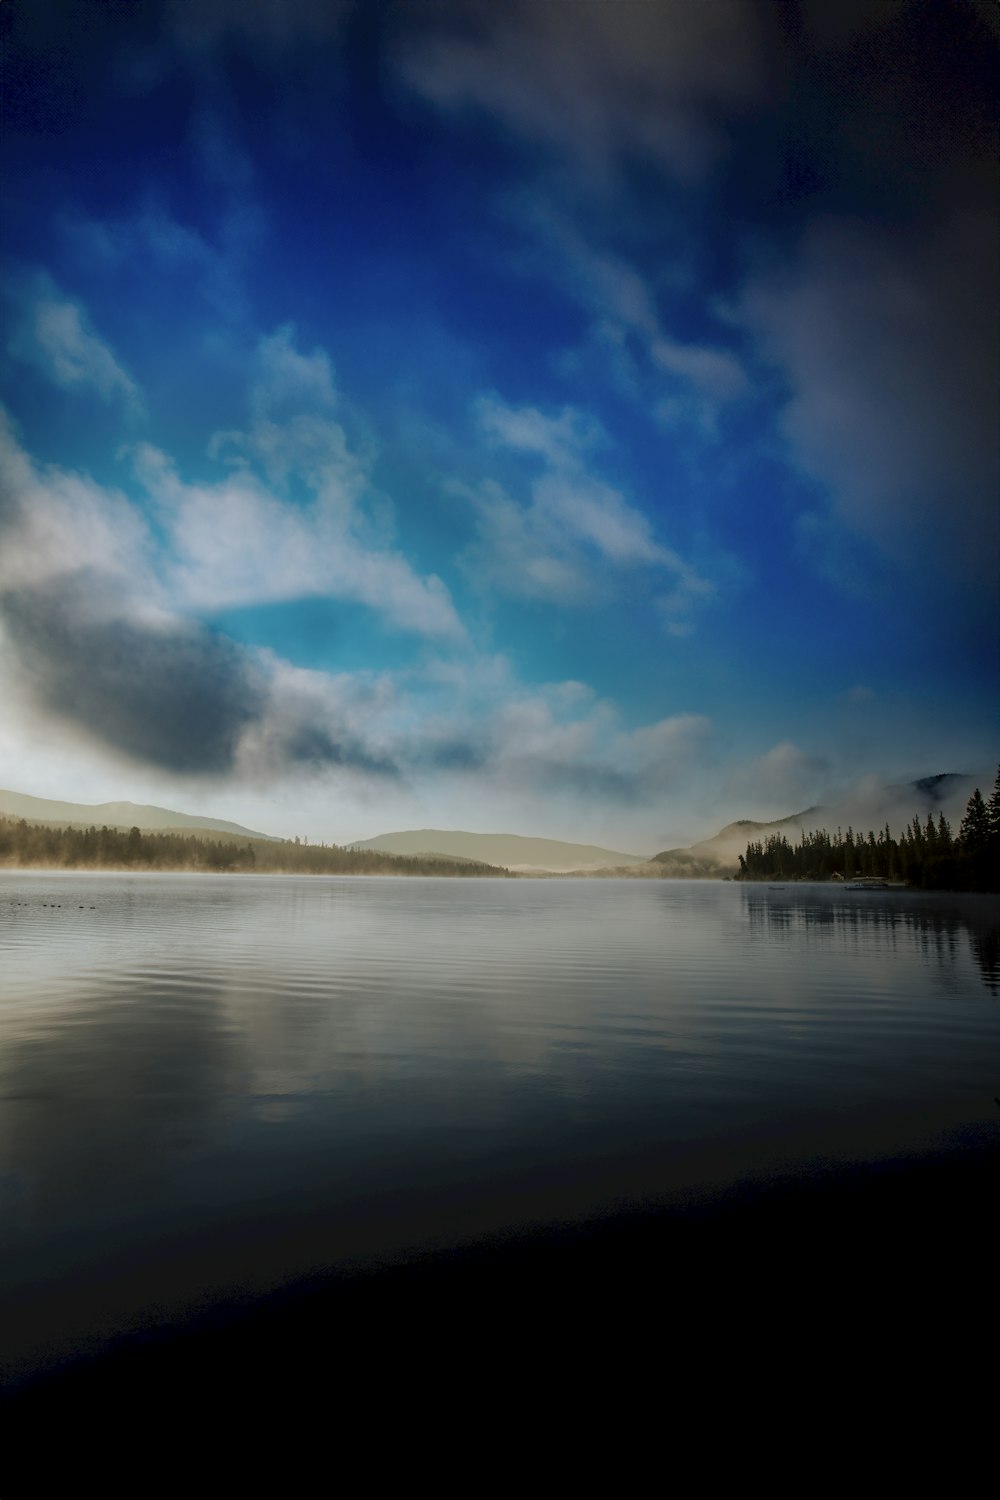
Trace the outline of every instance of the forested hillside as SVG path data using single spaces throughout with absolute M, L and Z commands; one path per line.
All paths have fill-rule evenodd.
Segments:
M 929 815 L 923 825 L 917 815 L 896 839 L 887 825 L 877 832 L 855 833 L 851 827 L 831 835 L 825 828 L 805 833 L 793 844 L 781 833 L 747 845 L 746 854 L 739 857 L 739 880 L 818 880 L 872 878 L 900 881 L 926 889 L 1000 891 L 1000 768 L 988 803 L 977 788 L 970 799 L 957 836 L 942 813 L 936 821 Z
M 59 828 L 0 818 L 0 866 L 95 869 L 144 869 L 267 873 L 480 876 L 507 875 L 506 870 L 481 863 L 424 857 L 407 858 L 369 850 L 348 850 L 336 845 L 314 845 L 294 840 L 246 840 L 222 837 L 217 839 L 176 833 L 156 833 L 110 828 Z

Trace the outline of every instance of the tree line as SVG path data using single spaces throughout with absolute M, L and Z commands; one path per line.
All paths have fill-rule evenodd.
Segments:
M 430 857 L 398 856 L 375 850 L 351 850 L 335 845 L 303 843 L 299 840 L 241 840 L 223 837 L 213 838 L 175 832 L 145 832 L 136 827 L 127 830 L 113 827 L 65 828 L 0 818 L 0 866 L 43 866 L 47 868 L 177 870 L 217 872 L 382 875 L 485 876 L 508 875 L 507 870 L 486 864 Z
M 969 800 L 957 836 L 942 813 L 936 821 L 929 813 L 924 823 L 917 814 L 896 839 L 887 824 L 877 832 L 855 833 L 851 827 L 832 836 L 825 828 L 803 833 L 794 845 L 781 833 L 748 844 L 746 854 L 739 856 L 739 879 L 824 880 L 866 878 L 902 881 L 919 888 L 992 892 L 1000 890 L 1000 767 L 990 800 L 985 800 L 977 787 Z

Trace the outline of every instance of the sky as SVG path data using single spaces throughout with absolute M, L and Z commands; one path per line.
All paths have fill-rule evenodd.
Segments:
M 644 852 L 690 843 L 735 817 L 777 818 L 869 781 L 967 771 L 991 785 L 1000 749 L 996 7 L 968 0 L 655 0 L 439 0 L 354 4 L 332 0 L 9 0 L 0 7 L 3 187 L 0 202 L 0 786 L 86 803 L 124 798 L 223 816 L 269 832 L 340 842 L 413 827 L 504 830 Z

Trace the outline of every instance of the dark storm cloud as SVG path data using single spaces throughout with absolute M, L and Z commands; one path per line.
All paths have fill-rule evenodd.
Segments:
M 30 587 L 13 587 L 0 594 L 0 623 L 25 687 L 42 711 L 130 759 L 182 776 L 248 774 L 265 781 L 292 771 L 351 771 L 365 776 L 394 777 L 398 769 L 387 755 L 365 745 L 363 732 L 341 723 L 339 706 L 320 697 L 303 698 L 288 687 L 282 667 L 264 665 L 238 643 L 195 622 L 172 616 L 157 618 L 140 614 L 116 575 L 84 570 L 54 575 Z
M 172 619 L 163 623 L 103 614 L 97 601 L 120 592 L 119 580 L 87 574 L 57 576 L 31 588 L 11 589 L 0 596 L 0 611 L 9 641 L 36 698 L 45 709 L 134 760 L 182 774 L 222 774 L 232 769 L 240 733 L 264 710 L 265 685 L 249 660 L 234 643 L 194 623 Z
M 306 722 L 293 725 L 284 736 L 281 745 L 282 758 L 289 769 L 305 769 L 320 770 L 339 767 L 379 776 L 396 776 L 397 768 L 391 759 L 369 750 L 356 739 L 336 735 L 321 723 Z

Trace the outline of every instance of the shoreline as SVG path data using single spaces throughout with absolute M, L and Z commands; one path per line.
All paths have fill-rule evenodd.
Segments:
M 641 1320 L 669 1325 L 670 1338 L 698 1341 L 730 1319 L 758 1320 L 765 1305 L 770 1339 L 791 1338 L 802 1316 L 827 1337 L 864 1336 L 893 1309 L 908 1316 L 904 1295 L 919 1285 L 919 1316 L 976 1290 L 975 1273 L 995 1266 L 995 1218 L 1000 1199 L 1000 1115 L 997 1122 L 932 1153 L 841 1165 L 822 1164 L 787 1176 L 735 1183 L 710 1194 L 632 1205 L 595 1219 L 524 1227 L 483 1240 L 312 1276 L 247 1300 L 227 1299 L 186 1320 L 116 1337 L 101 1350 L 8 1377 L 2 1401 L 17 1423 L 81 1421 L 103 1409 L 124 1410 L 185 1393 L 225 1386 L 231 1396 L 305 1366 L 315 1342 L 334 1340 L 353 1363 L 367 1360 L 375 1327 L 393 1346 L 433 1324 L 436 1347 L 466 1345 L 474 1328 L 479 1349 L 464 1353 L 486 1376 L 491 1340 L 520 1337 L 531 1343 L 534 1325 L 560 1322 L 562 1338 L 572 1344 L 597 1320 L 617 1323 L 632 1344 L 646 1337 Z M 278 1384 L 269 1393 L 278 1403 L 286 1400 Z

